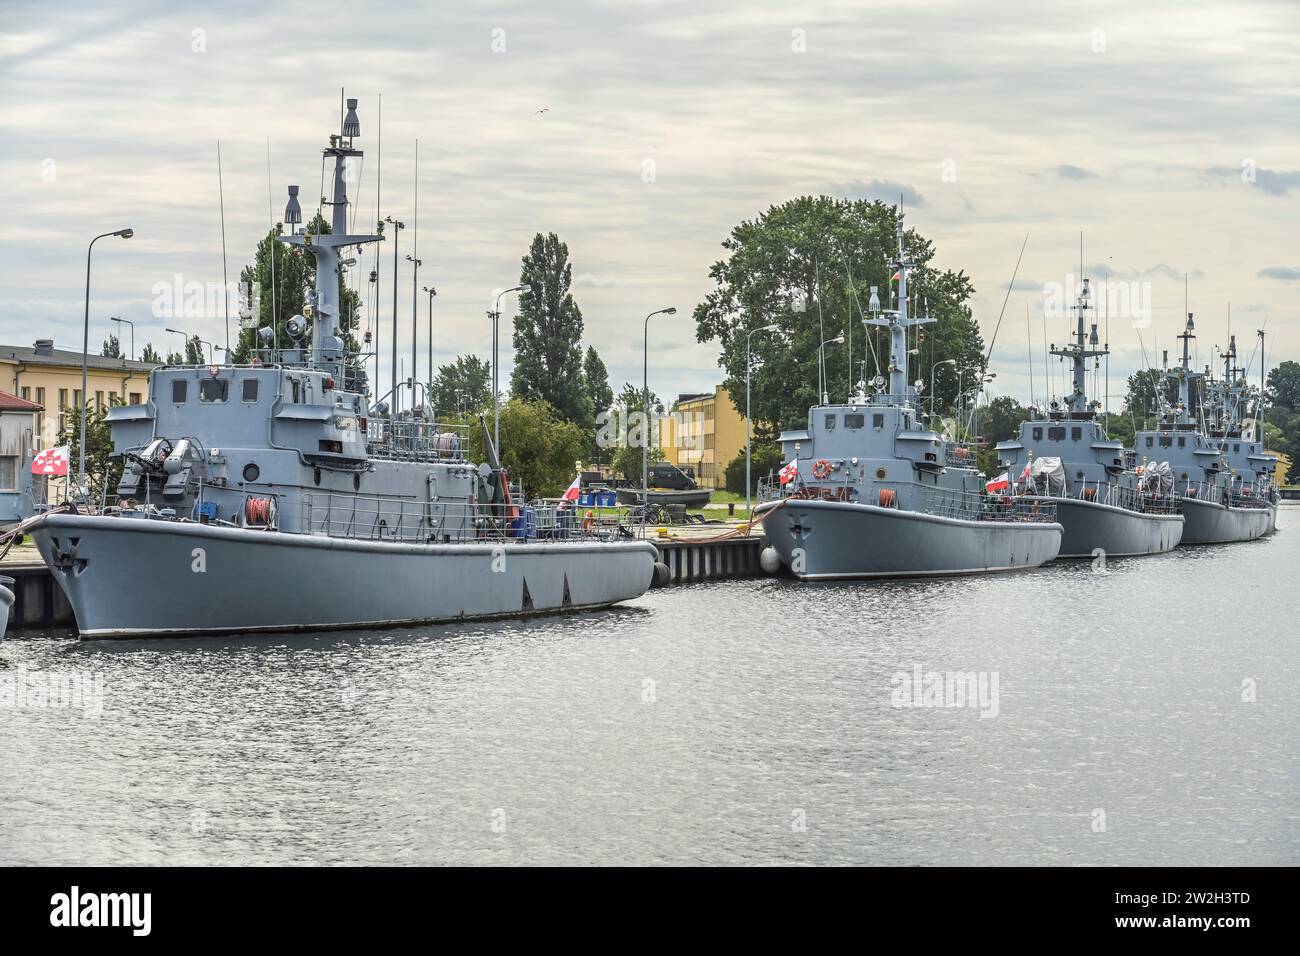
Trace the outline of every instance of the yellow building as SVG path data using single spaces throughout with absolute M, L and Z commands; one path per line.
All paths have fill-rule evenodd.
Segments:
M 725 487 L 725 470 L 728 463 L 744 452 L 746 436 L 745 419 L 725 388 L 718 386 L 710 393 L 680 395 L 671 412 L 661 423 L 660 438 L 665 460 L 680 467 L 692 466 L 698 483 L 702 488 L 717 489 Z
M 82 352 L 55 348 L 52 339 L 38 339 L 33 346 L 0 345 L 0 388 L 43 407 L 37 418 L 34 447 L 40 449 L 54 446 L 69 409 L 78 407 L 81 401 Z M 148 397 L 148 373 L 155 366 L 149 363 L 92 355 L 87 359 L 87 388 L 89 405 L 105 408 L 116 401 L 128 404 L 142 404 Z

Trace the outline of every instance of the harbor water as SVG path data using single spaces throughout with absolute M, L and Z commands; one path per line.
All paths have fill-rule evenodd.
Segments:
M 1056 563 L 1031 572 L 914 582 L 800 584 L 771 578 L 664 588 L 609 612 L 528 621 L 379 631 L 152 641 L 79 642 L 66 633 L 16 631 L 0 647 L 0 864 L 1300 864 L 1300 658 L 1296 644 L 1300 605 L 1300 507 L 1283 505 L 1277 535 L 1252 543 L 1184 549 L 1150 558 Z

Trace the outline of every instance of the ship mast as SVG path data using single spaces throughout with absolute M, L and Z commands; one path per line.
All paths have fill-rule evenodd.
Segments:
M 1193 421 L 1190 408 L 1190 382 L 1204 378 L 1203 373 L 1191 371 L 1190 342 L 1196 337 L 1193 313 L 1188 312 L 1184 332 L 1177 337 L 1182 343 L 1182 354 L 1179 368 L 1166 374 L 1178 381 L 1178 405 L 1174 421 L 1179 424 L 1191 424 Z
M 1073 368 L 1073 391 L 1068 401 L 1068 410 L 1072 418 L 1090 417 L 1093 412 L 1086 393 L 1086 359 L 1108 355 L 1108 347 L 1098 348 L 1099 340 L 1096 322 L 1091 323 L 1091 333 L 1085 331 L 1086 312 L 1090 309 L 1090 281 L 1085 276 L 1075 306 L 1077 317 L 1074 342 L 1057 349 L 1053 344 L 1049 354 L 1071 359 Z
M 908 270 L 915 265 L 914 261 L 907 259 L 904 252 L 904 218 L 901 211 L 897 218 L 896 232 L 898 257 L 888 265 L 897 269 L 899 280 L 897 309 L 878 311 L 869 319 L 864 319 L 863 324 L 886 327 L 890 330 L 891 342 L 891 359 L 889 371 L 888 398 L 890 404 L 912 404 L 917 398 L 916 388 L 909 382 L 909 361 L 907 337 L 907 330 L 912 327 L 934 323 L 935 319 L 929 315 L 912 317 L 908 313 Z
M 349 200 L 347 194 L 348 164 L 351 159 L 359 160 L 365 154 L 353 145 L 354 138 L 360 135 L 359 120 L 356 113 L 357 99 L 347 99 L 347 110 L 339 133 L 331 136 L 324 153 L 326 159 L 334 159 L 332 198 L 321 202 L 331 207 L 331 230 L 329 234 L 314 235 L 301 228 L 280 240 L 309 251 L 316 260 L 315 288 L 309 295 L 309 316 L 312 320 L 312 341 L 308 365 L 330 372 L 341 384 L 347 358 L 341 336 L 340 269 L 341 251 L 348 246 L 358 246 L 383 240 L 383 235 L 349 235 L 347 228 Z M 291 226 L 301 222 L 302 212 L 297 198 L 298 186 L 290 186 L 284 221 Z

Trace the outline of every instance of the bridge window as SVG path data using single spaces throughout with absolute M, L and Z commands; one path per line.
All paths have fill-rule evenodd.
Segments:
M 884 425 L 884 417 L 883 413 L 875 413 L 873 416 L 873 428 L 877 430 L 883 429 Z
M 1185 447 L 1186 441 L 1185 436 L 1179 436 L 1178 441 L 1178 447 Z
M 200 381 L 199 398 L 201 402 L 223 402 L 227 401 L 229 379 L 205 378 Z
M 187 399 L 187 381 L 178 379 L 173 381 L 172 386 L 172 401 L 175 403 L 184 403 Z
M 1077 426 L 1071 428 L 1071 439 L 1076 442 L 1082 440 L 1082 428 Z
M 1234 443 L 1234 445 L 1233 449 L 1234 453 L 1239 453 L 1240 451 L 1240 443 Z
M 865 414 L 845 414 L 844 421 L 846 428 L 853 429 L 862 429 L 865 425 Z
M 257 402 L 258 392 L 258 379 L 254 378 L 246 378 L 242 380 L 242 402 Z
M 1064 441 L 1066 432 L 1064 426 L 1054 426 L 1048 428 L 1048 441 Z
M 833 431 L 836 425 L 836 416 L 833 414 L 828 414 L 824 416 L 824 429 L 827 431 Z
M 1159 443 L 1160 447 L 1172 447 L 1172 436 L 1168 435 L 1159 435 Z
M 1032 436 L 1034 441 L 1041 441 L 1043 436 L 1043 429 L 1040 427 L 1034 427 L 1032 431 Z

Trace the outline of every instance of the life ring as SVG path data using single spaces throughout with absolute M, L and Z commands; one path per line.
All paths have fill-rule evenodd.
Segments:
M 817 460 L 812 467 L 812 474 L 814 478 L 823 479 L 828 478 L 832 470 L 831 463 L 827 460 Z

